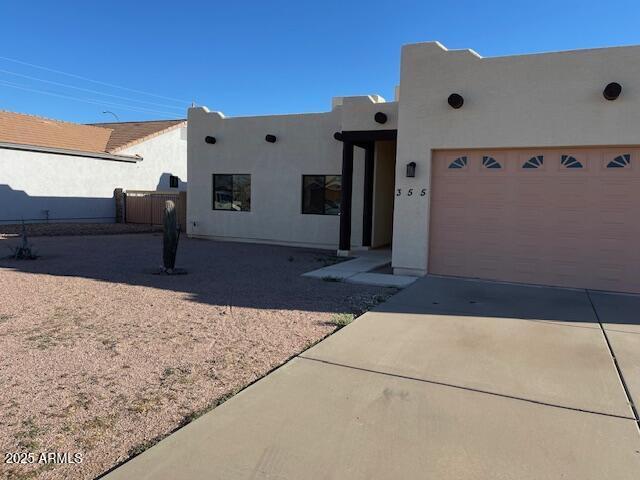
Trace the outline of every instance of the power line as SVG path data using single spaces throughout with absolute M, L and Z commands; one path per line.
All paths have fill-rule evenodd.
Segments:
M 146 113 L 158 113 L 171 118 L 175 118 L 176 114 L 172 112 L 168 112 L 144 108 L 145 107 L 134 107 L 123 104 L 121 104 L 90 99 L 86 99 L 50 92 L 42 90 L 29 88 L 16 84 L 2 80 L 0 80 L 0 84 L 8 87 L 41 94 L 77 101 L 98 105 L 107 106 L 113 106 L 125 109 L 125 110 L 136 111 Z
M 0 56 L 0 59 L 35 68 L 83 80 L 110 87 L 129 91 L 141 94 L 173 101 L 181 103 L 190 103 L 189 101 L 155 94 L 150 93 L 134 89 L 92 79 L 71 73 L 66 72 L 35 64 L 30 63 L 7 57 Z
M 128 110 L 149 113 L 157 113 L 169 116 L 175 118 L 176 113 L 157 110 L 136 106 L 133 107 L 128 105 L 91 99 L 85 99 L 43 90 L 35 89 L 26 87 L 3 80 L 0 80 L 0 85 L 8 86 L 8 87 L 56 97 L 77 101 L 98 105 L 119 107 Z
M 128 97 L 105 93 L 100 91 L 94 90 L 54 81 L 44 79 L 23 74 L 2 69 L 0 69 L 0 72 L 28 79 L 73 89 L 105 96 L 141 103 L 173 109 L 179 111 L 180 109 L 173 105 L 160 104 L 158 103 L 140 100 Z

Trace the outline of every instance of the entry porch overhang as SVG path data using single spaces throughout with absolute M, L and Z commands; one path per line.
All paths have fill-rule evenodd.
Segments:
M 341 139 L 343 143 L 342 166 L 342 196 L 340 206 L 340 230 L 338 255 L 348 256 L 351 246 L 352 195 L 354 146 L 365 149 L 364 197 L 363 208 L 363 234 L 362 243 L 363 247 L 371 247 L 373 216 L 373 200 L 375 157 L 375 146 L 377 141 L 388 141 L 397 139 L 397 129 L 387 130 L 341 131 Z

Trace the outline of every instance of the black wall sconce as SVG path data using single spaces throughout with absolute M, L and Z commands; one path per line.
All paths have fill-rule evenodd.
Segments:
M 209 144 L 215 144 L 216 142 L 216 138 L 212 136 L 206 136 L 205 138 L 205 142 Z
M 462 107 L 464 102 L 464 98 L 459 94 L 458 93 L 454 93 L 450 95 L 449 96 L 447 101 L 450 106 L 455 109 L 458 109 Z
M 277 138 L 276 137 L 276 136 L 271 134 L 267 134 L 265 137 L 265 140 L 270 143 L 275 143 Z
M 374 118 L 375 122 L 380 123 L 378 124 L 383 124 L 387 122 L 388 118 L 386 114 L 382 112 L 377 112 L 376 114 L 375 112 Z
M 338 141 L 343 141 L 343 137 L 341 132 L 336 132 L 333 134 L 333 138 Z
M 411 162 L 406 165 L 406 177 L 412 178 L 415 177 L 416 168 L 416 164 L 415 162 Z
M 622 87 L 619 83 L 613 82 L 608 84 L 607 84 L 603 91 L 603 95 L 605 99 L 610 101 L 614 100 L 618 98 L 622 91 Z

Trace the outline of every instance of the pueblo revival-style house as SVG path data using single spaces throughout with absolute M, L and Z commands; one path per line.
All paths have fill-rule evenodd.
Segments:
M 195 237 L 331 248 L 344 255 L 361 248 L 391 248 L 393 273 L 409 275 L 433 274 L 640 293 L 640 220 L 640 47 L 624 47 L 485 58 L 470 50 L 451 51 L 435 42 L 403 46 L 398 97 L 390 103 L 376 95 L 333 98 L 331 111 L 319 113 L 233 118 L 200 107 L 190 109 L 188 119 L 188 234 Z

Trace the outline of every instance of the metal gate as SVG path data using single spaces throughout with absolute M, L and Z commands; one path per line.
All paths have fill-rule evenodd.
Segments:
M 176 204 L 177 220 L 180 227 L 183 232 L 186 228 L 186 207 L 187 197 L 186 192 L 169 192 L 147 191 L 127 191 L 125 199 L 125 215 L 126 223 L 139 224 L 162 225 L 165 203 L 168 200 L 172 200 Z

